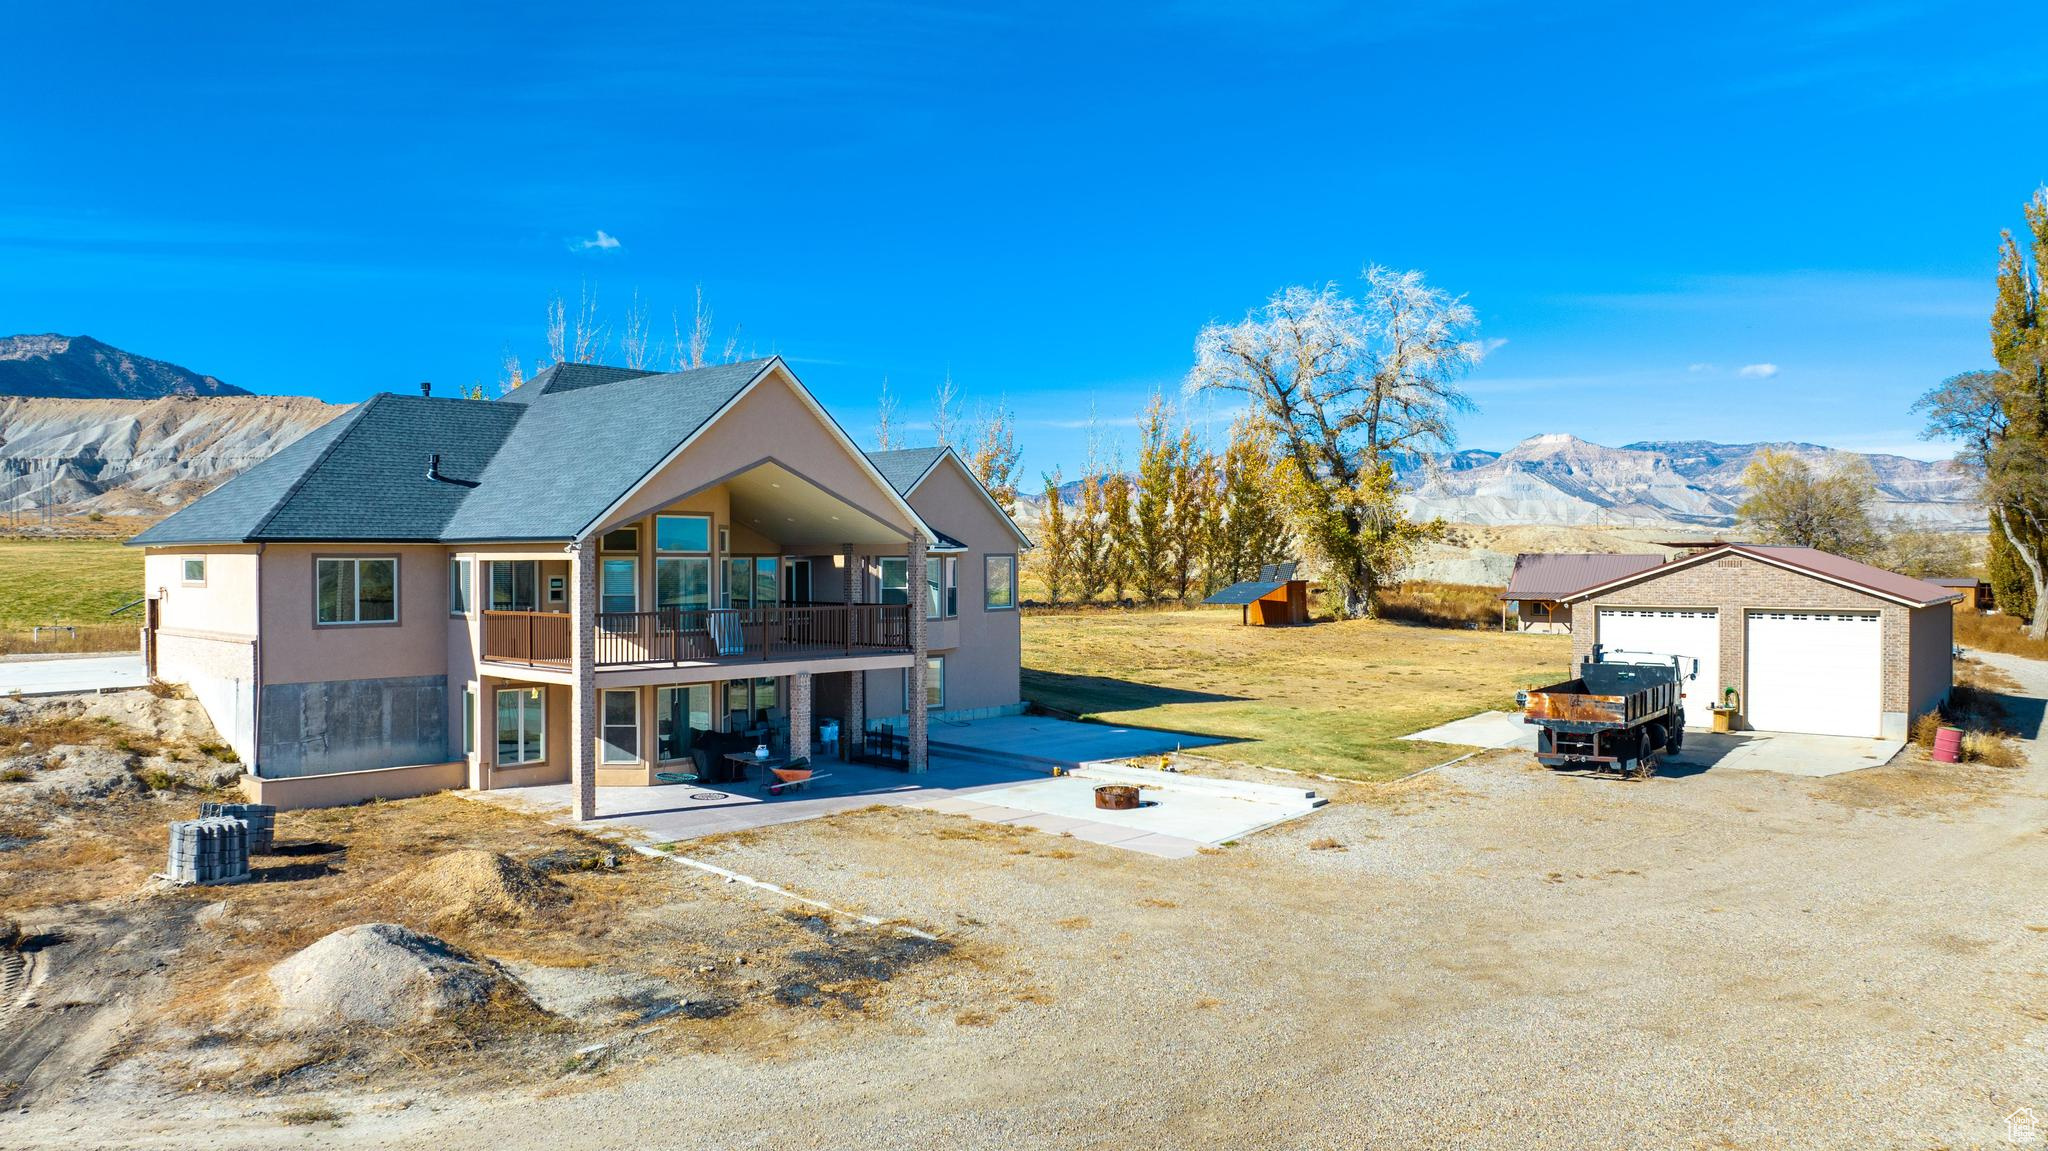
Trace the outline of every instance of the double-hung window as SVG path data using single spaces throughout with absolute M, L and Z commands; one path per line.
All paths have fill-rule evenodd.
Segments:
M 516 689 L 501 689 L 496 693 L 497 715 L 497 763 L 503 767 L 540 763 L 544 757 L 545 729 L 544 688 L 520 688 Z
M 538 607 L 537 584 L 537 562 L 529 560 L 515 561 L 496 560 L 489 563 L 490 595 L 490 608 L 499 611 L 535 611 Z
M 949 556 L 944 558 L 944 617 L 955 619 L 958 615 L 958 557 Z
M 908 557 L 882 557 L 879 561 L 880 600 L 882 604 L 909 604 Z
M 638 688 L 602 691 L 602 761 L 608 763 L 639 763 L 640 731 L 638 709 L 640 693 Z
M 464 756 L 474 755 L 475 744 L 477 717 L 477 695 L 474 687 L 464 687 L 463 698 L 462 725 L 463 729 L 462 742 Z
M 390 557 L 338 557 L 316 559 L 316 624 L 324 625 L 387 624 L 397 621 L 397 559 Z
M 449 563 L 449 615 L 454 616 L 465 616 L 471 612 L 472 582 L 470 560 L 451 556 Z
M 986 610 L 1012 610 L 1017 606 L 1016 595 L 1016 573 L 1017 559 L 1014 554 L 985 556 L 984 606 Z
M 702 515 L 657 515 L 655 521 L 656 607 L 664 610 L 675 609 L 687 612 L 699 612 L 710 608 L 712 597 L 712 561 L 710 553 L 710 518 Z
M 605 558 L 601 560 L 601 614 L 630 613 L 637 611 L 637 559 L 628 558 Z
M 926 614 L 928 619 L 940 619 L 944 616 L 945 604 L 943 582 L 945 562 L 942 557 L 928 556 L 925 563 L 926 571 Z

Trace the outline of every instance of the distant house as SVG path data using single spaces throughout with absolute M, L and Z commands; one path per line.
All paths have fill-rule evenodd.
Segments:
M 145 554 L 151 673 L 189 686 L 252 772 L 248 788 L 265 802 L 309 806 L 464 787 L 484 789 L 573 781 L 579 818 L 593 814 L 596 786 L 649 786 L 681 773 L 720 740 L 765 733 L 799 756 L 836 732 L 847 755 L 871 732 L 913 772 L 925 768 L 929 721 L 1014 708 L 1020 702 L 1017 561 L 1028 540 L 950 449 L 863 453 L 778 357 L 666 374 L 574 363 L 549 368 L 498 401 L 377 394 L 134 538 Z
M 1943 577 L 1927 579 L 1928 583 L 1951 590 L 1963 596 L 1957 605 L 1965 610 L 1981 612 L 1996 610 L 1991 586 L 1987 581 L 1971 577 Z
M 1660 555 L 1525 553 L 1518 555 L 1508 586 L 1503 593 L 1503 630 L 1548 633 L 1569 633 L 1572 629 L 1571 612 L 1561 601 L 1573 592 L 1656 567 L 1664 561 Z

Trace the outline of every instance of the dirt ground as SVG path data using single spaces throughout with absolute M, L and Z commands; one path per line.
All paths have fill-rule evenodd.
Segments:
M 744 1042 L 692 1042 L 701 1021 L 683 1019 L 594 1070 L 545 1064 L 540 1088 L 383 1065 L 275 1090 L 175 1091 L 88 1079 L 0 1119 L 0 1145 L 35 1147 L 429 1146 L 445 1151 L 610 1144 L 670 1147 L 1442 1147 L 1913 1148 L 2003 1146 L 2003 1116 L 2022 1105 L 2048 1113 L 2048 753 L 2037 734 L 2048 666 L 1994 656 L 2015 675 L 2030 767 L 1931 766 L 1910 750 L 1898 764 L 1818 780 L 1729 771 L 1635 782 L 1547 773 L 1514 753 L 1493 753 L 1399 785 L 1333 784 L 1333 803 L 1314 815 L 1188 860 L 1170 861 L 930 812 L 882 808 L 683 846 L 703 859 L 828 902 L 926 928 L 951 947 L 854 1011 L 754 1010 Z M 633 912 L 679 925 L 796 923 L 769 894 L 672 876 L 669 863 L 644 874 L 678 887 L 675 905 Z

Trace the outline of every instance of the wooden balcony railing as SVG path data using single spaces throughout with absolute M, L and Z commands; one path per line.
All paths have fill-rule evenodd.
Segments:
M 752 661 L 911 650 L 909 608 L 905 605 L 856 604 L 852 605 L 777 605 L 754 608 L 667 610 L 599 614 L 594 636 L 594 660 L 596 667 Z M 562 613 L 485 611 L 484 650 L 486 660 L 537 665 L 567 666 L 571 658 L 569 615 Z

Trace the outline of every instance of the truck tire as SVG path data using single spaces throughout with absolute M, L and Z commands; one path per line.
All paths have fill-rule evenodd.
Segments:
M 1645 730 L 1638 737 L 1634 770 L 1637 778 L 1649 778 L 1654 772 L 1654 747 L 1649 731 Z
M 1664 746 L 1668 754 L 1677 754 L 1682 750 L 1684 736 L 1683 713 L 1681 712 L 1675 719 L 1673 726 L 1669 730 L 1668 738 Z

